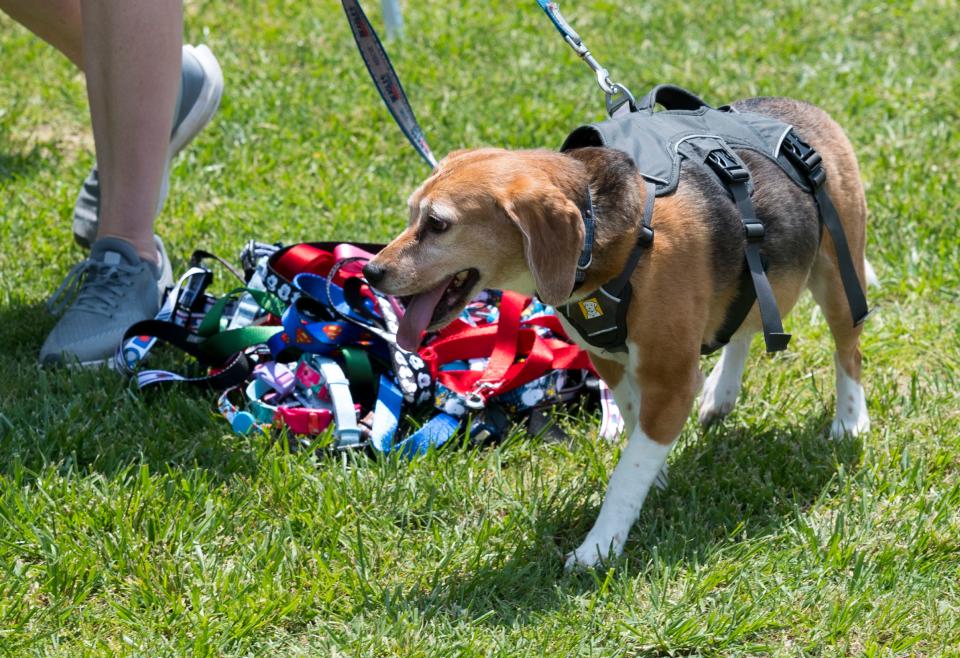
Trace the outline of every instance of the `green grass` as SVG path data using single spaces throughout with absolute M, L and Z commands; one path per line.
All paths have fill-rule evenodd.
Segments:
M 690 422 L 671 458 L 671 486 L 650 496 L 621 561 L 596 573 L 563 575 L 560 555 L 576 546 L 593 520 L 618 450 L 594 440 L 596 417 L 575 410 L 561 420 L 573 442 L 549 443 L 519 434 L 497 449 L 430 455 L 411 464 L 350 458 L 318 461 L 229 433 L 206 397 L 179 391 L 141 396 L 110 373 L 43 371 L 34 359 L 52 322 L 42 303 L 82 253 L 71 243 L 69 218 L 76 190 L 92 161 L 83 81 L 56 53 L 5 18 L 0 19 L 0 561 L 0 655 L 440 655 L 845 656 L 960 655 L 960 277 L 959 273 L 960 51 L 956 1 L 788 0 L 778 3 L 595 2 L 562 5 L 603 64 L 637 93 L 666 80 L 692 88 L 717 104 L 748 95 L 789 95 L 820 103 L 846 127 L 860 155 L 871 212 L 868 253 L 881 278 L 864 341 L 865 381 L 874 430 L 861 440 L 826 440 L 833 399 L 832 346 L 823 321 L 806 300 L 786 322 L 796 338 L 784 356 L 752 358 L 741 403 L 727 422 L 705 433 Z M 405 223 L 404 199 L 427 171 L 402 139 L 368 80 L 336 2 L 188 2 L 187 39 L 209 43 L 224 67 L 228 88 L 217 120 L 176 163 L 172 194 L 158 226 L 179 269 L 193 248 L 204 247 L 231 257 L 248 238 L 386 240 Z M 602 117 L 602 95 L 532 1 L 519 3 L 405 3 L 408 39 L 389 48 L 433 146 L 440 153 L 463 146 L 556 147 L 577 123 Z

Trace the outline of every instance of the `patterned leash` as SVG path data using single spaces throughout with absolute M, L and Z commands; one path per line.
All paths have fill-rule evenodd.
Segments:
M 374 83 L 386 106 L 403 133 L 417 152 L 431 168 L 436 168 L 437 161 L 430 148 L 411 107 L 399 79 L 377 34 L 357 0 L 342 0 L 342 4 L 349 21 L 352 32 L 360 53 Z

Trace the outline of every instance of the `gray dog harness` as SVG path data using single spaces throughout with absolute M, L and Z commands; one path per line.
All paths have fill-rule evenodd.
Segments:
M 783 332 L 781 317 L 766 274 L 760 250 L 765 228 L 757 217 L 751 201 L 752 187 L 749 170 L 733 149 L 750 149 L 778 165 L 798 187 L 815 196 L 822 226 L 826 226 L 836 246 L 841 277 L 855 326 L 861 323 L 869 312 L 837 212 L 823 186 L 826 176 L 818 153 L 799 138 L 791 126 L 758 113 L 738 111 L 730 107 L 712 108 L 686 90 L 672 85 L 659 85 L 624 113 L 606 121 L 579 127 L 568 136 L 560 151 L 593 146 L 620 149 L 633 159 L 647 185 L 647 196 L 638 239 L 622 273 L 586 298 L 566 304 L 558 309 L 588 344 L 613 352 L 626 352 L 626 316 L 632 297 L 630 278 L 643 253 L 653 242 L 652 214 L 655 198 L 672 194 L 677 190 L 683 163 L 688 160 L 708 164 L 729 191 L 740 214 L 745 234 L 745 263 L 740 286 L 713 343 L 701 346 L 701 353 L 711 353 L 728 342 L 750 312 L 755 300 L 759 305 L 767 352 L 785 350 L 791 336 Z M 576 288 L 584 281 L 591 258 L 594 216 L 589 192 L 586 206 L 581 208 L 587 237 L 577 268 Z M 657 103 L 667 109 L 655 113 Z

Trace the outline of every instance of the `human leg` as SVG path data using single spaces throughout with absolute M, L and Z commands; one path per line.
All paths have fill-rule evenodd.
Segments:
M 81 15 L 80 0 L 0 0 L 0 9 L 35 34 L 55 47 L 79 68 L 83 68 Z
M 180 92 L 175 115 L 156 212 L 158 216 L 167 195 L 170 169 L 172 160 L 210 121 L 218 108 L 223 90 L 223 76 L 218 62 L 206 45 L 183 45 L 182 54 Z M 73 219 L 73 231 L 75 239 L 82 247 L 89 248 L 96 239 L 99 224 L 100 192 L 99 170 L 96 163 L 82 185 L 75 204 Z
M 179 0 L 81 0 L 81 22 L 83 37 L 83 61 L 102 185 L 99 230 L 89 258 L 78 266 L 58 292 L 76 280 L 77 296 L 46 340 L 39 357 L 43 363 L 78 362 L 85 365 L 109 361 L 126 328 L 134 322 L 154 316 L 159 306 L 159 289 L 169 276 L 161 243 L 153 236 L 153 224 L 166 162 L 175 105 L 179 91 L 182 31 L 182 8 Z
M 81 14 L 85 46 L 83 54 L 101 185 L 100 222 L 97 239 L 108 237 L 124 240 L 132 244 L 141 258 L 156 263 L 159 258 L 153 238 L 153 223 L 158 202 L 178 91 L 182 43 L 182 8 L 180 0 L 81 0 Z

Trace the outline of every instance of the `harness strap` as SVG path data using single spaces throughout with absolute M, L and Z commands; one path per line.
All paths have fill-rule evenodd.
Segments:
M 619 296 L 627 284 L 637 266 L 644 251 L 651 246 L 654 238 L 654 232 L 652 226 L 652 218 L 656 196 L 656 184 L 650 181 L 644 180 L 646 194 L 641 224 L 635 245 L 622 272 L 614 279 L 602 287 L 615 296 Z
M 635 244 L 624 267 L 618 276 L 600 287 L 597 294 L 576 302 L 569 302 L 558 309 L 585 341 L 595 346 L 614 352 L 625 352 L 627 335 L 626 316 L 632 297 L 631 277 L 637 266 L 642 255 L 652 244 L 654 237 L 652 219 L 656 195 L 656 184 L 645 179 L 646 195 L 642 217 Z
M 357 420 L 357 414 L 349 387 L 349 382 L 340 366 L 332 359 L 325 357 L 316 357 L 314 361 L 318 366 L 332 403 L 336 427 L 336 448 L 345 448 L 358 447 L 361 443 L 361 435 Z
M 700 351 L 701 355 L 707 355 L 712 353 L 729 343 L 733 335 L 743 323 L 753 307 L 757 298 L 749 268 L 744 266 L 741 273 L 738 289 L 733 299 L 729 304 L 724 321 L 716 333 L 714 341 L 707 345 L 701 345 Z
M 244 352 L 238 352 L 226 363 L 212 371 L 209 376 L 189 377 L 162 370 L 144 370 L 136 373 L 137 385 L 139 390 L 159 383 L 178 382 L 205 389 L 221 390 L 234 387 L 246 381 L 253 369 L 252 357 Z
M 253 373 L 255 378 L 264 382 L 268 385 L 280 395 L 285 396 L 291 394 L 296 384 L 296 378 L 294 373 L 287 365 L 276 362 L 268 362 L 255 366 Z
M 707 161 L 718 174 L 732 194 L 743 224 L 746 238 L 745 255 L 747 265 L 753 284 L 754 293 L 759 306 L 766 348 L 769 353 L 785 350 L 791 337 L 783 331 L 780 313 L 771 287 L 765 272 L 760 251 L 760 246 L 766 230 L 756 215 L 747 186 L 750 177 L 749 173 L 730 152 L 724 149 L 717 149 L 708 154 Z
M 820 218 L 834 242 L 841 279 L 850 309 L 854 326 L 859 326 L 869 314 L 866 298 L 854 265 L 844 231 L 837 212 L 824 186 L 826 174 L 823 168 L 821 156 L 791 129 L 784 140 L 782 147 L 784 153 L 793 164 L 809 179 L 820 214 Z
M 840 274 L 846 297 L 850 308 L 854 327 L 862 324 L 870 313 L 865 296 L 852 260 L 845 234 L 836 209 L 824 187 L 816 188 L 815 196 L 820 212 L 822 221 L 833 239 L 837 255 Z
M 486 367 L 478 381 L 492 385 L 499 385 L 504 376 L 515 361 L 517 354 L 517 339 L 520 329 L 520 316 L 525 304 L 525 299 L 517 293 L 506 291 L 502 295 L 495 339 L 493 349 Z
M 446 413 L 440 413 L 427 422 L 416 432 L 404 440 L 395 445 L 393 449 L 399 451 L 402 456 L 409 458 L 425 454 L 431 446 L 438 448 L 445 444 L 454 436 L 461 425 L 461 419 Z
M 675 110 L 696 111 L 703 107 L 711 107 L 698 97 L 687 90 L 672 84 L 661 84 L 656 86 L 646 95 L 637 102 L 637 111 L 649 113 L 653 114 L 658 103 L 668 110 Z
M 369 408 L 375 400 L 375 383 L 373 369 L 368 352 L 358 347 L 352 346 L 345 346 L 340 349 L 340 354 L 343 360 L 344 370 L 350 383 L 353 387 L 354 396 L 356 400 L 362 407 Z
M 195 303 L 204 301 L 204 292 L 212 279 L 211 271 L 198 267 L 191 267 L 179 280 L 171 292 L 167 295 L 163 305 L 153 320 L 163 322 L 172 322 L 181 326 L 188 326 Z M 157 341 L 153 336 L 140 333 L 124 338 L 119 345 L 114 356 L 114 367 L 119 371 L 133 376 L 139 363 L 145 359 Z
M 551 342 L 541 337 L 532 329 L 520 329 L 517 334 L 515 349 L 517 353 L 526 356 L 522 361 L 512 362 L 497 382 L 484 378 L 484 373 L 466 369 L 447 370 L 441 369 L 442 365 L 462 359 L 465 354 L 485 355 L 493 353 L 499 326 L 494 325 L 465 330 L 454 336 L 439 340 L 423 348 L 420 354 L 429 365 L 433 375 L 441 384 L 465 397 L 469 407 L 481 409 L 489 397 L 506 392 L 540 377 L 553 366 L 553 351 Z

